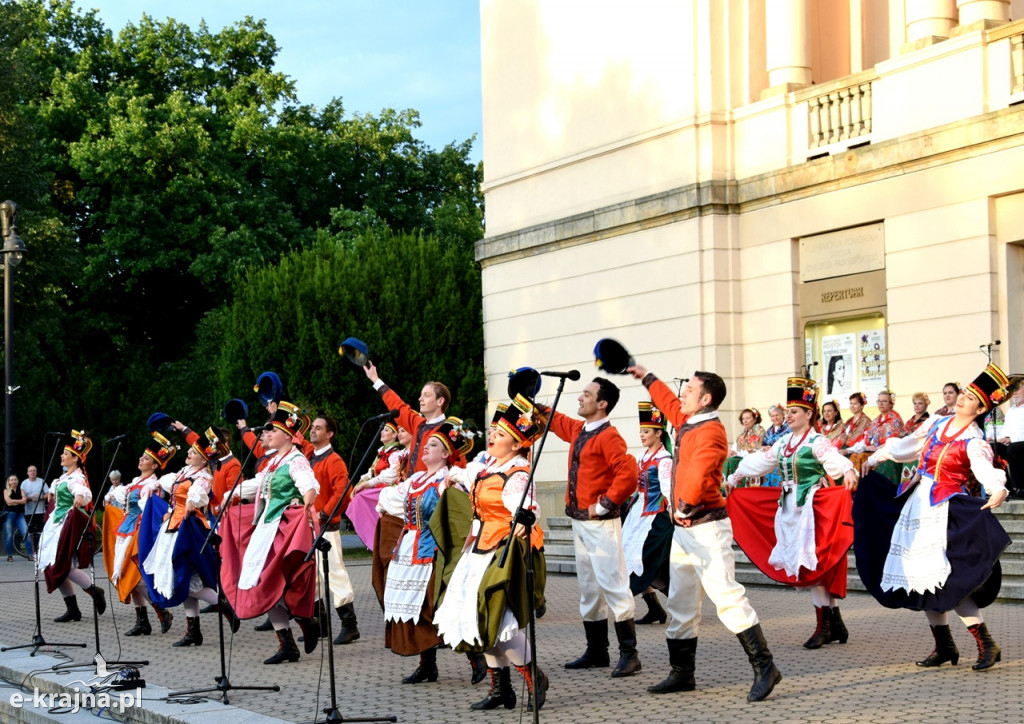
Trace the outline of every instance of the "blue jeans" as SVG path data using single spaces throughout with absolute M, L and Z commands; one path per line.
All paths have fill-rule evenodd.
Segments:
M 14 541 L 14 527 L 16 525 L 24 540 L 25 549 L 29 556 L 33 556 L 33 552 L 31 539 L 28 535 L 28 527 L 24 513 L 12 513 L 9 510 L 4 518 L 4 530 L 6 551 L 8 556 L 13 555 Z

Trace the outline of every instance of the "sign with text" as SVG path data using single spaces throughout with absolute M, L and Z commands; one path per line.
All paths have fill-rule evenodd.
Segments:
M 805 282 L 885 269 L 884 223 L 880 222 L 873 224 L 807 237 L 800 239 L 800 281 Z

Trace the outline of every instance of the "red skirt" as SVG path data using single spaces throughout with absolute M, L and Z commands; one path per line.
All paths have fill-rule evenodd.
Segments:
M 239 618 L 248 619 L 266 614 L 283 596 L 285 604 L 292 616 L 307 618 L 313 616 L 316 580 L 315 556 L 308 561 L 303 560 L 312 545 L 316 533 L 301 506 L 292 506 L 284 509 L 274 541 L 268 554 L 257 585 L 253 589 L 241 590 L 238 585 L 245 553 L 255 527 L 252 522 L 255 504 L 240 504 L 232 507 L 222 518 L 221 568 L 220 581 L 224 594 Z
M 845 597 L 847 589 L 847 553 L 853 543 L 852 496 L 844 487 L 818 488 L 813 497 L 815 525 L 815 546 L 818 565 L 812 572 L 802 567 L 797 577 L 790 576 L 767 562 L 776 544 L 775 519 L 780 493 L 780 488 L 736 488 L 727 498 L 727 508 L 733 527 L 734 538 L 754 565 L 771 579 L 795 587 L 825 586 L 833 597 Z

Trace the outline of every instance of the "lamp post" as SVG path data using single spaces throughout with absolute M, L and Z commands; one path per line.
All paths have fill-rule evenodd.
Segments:
M 3 246 L 0 252 L 3 256 L 4 265 L 4 348 L 5 366 L 4 387 L 5 409 L 5 453 L 4 457 L 5 481 L 14 471 L 14 431 L 12 394 L 18 389 L 13 384 L 13 268 L 19 264 L 26 250 L 25 244 L 18 235 L 16 226 L 18 206 L 10 200 L 0 203 L 0 226 L 2 230 Z

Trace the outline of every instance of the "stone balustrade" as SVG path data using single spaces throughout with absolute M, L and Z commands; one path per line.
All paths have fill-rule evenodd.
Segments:
M 1012 85 L 1011 93 L 1015 94 L 1024 92 L 1024 33 L 1010 37 L 1011 49 Z
M 869 135 L 872 129 L 872 82 L 869 80 L 831 89 L 807 99 L 809 127 L 809 148 L 813 149 Z

